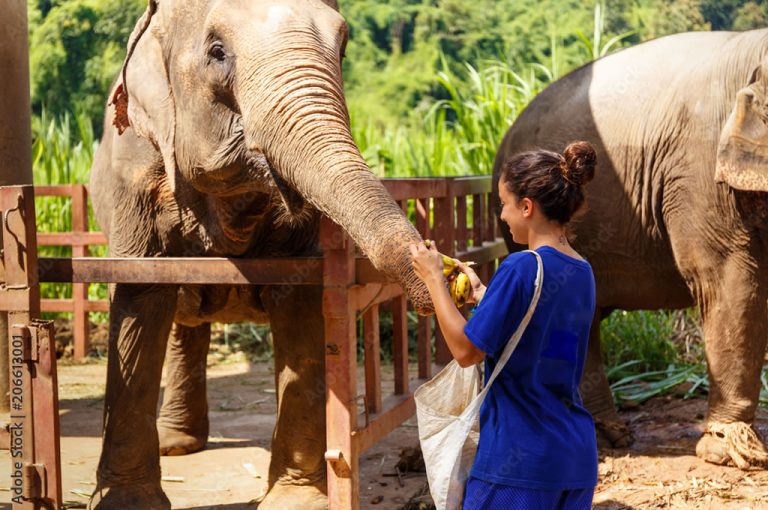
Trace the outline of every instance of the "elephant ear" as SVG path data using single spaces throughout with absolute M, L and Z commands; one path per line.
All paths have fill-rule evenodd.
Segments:
M 718 149 L 715 176 L 716 182 L 723 182 L 736 189 L 748 191 L 768 192 L 768 99 L 766 83 L 766 71 L 761 64 L 754 70 L 748 86 L 737 92 L 736 103 L 721 133 Z
M 175 135 L 175 103 L 171 89 L 161 43 L 157 36 L 160 31 L 153 22 L 158 9 L 158 0 L 149 0 L 147 9 L 135 27 L 129 40 L 128 51 L 118 83 L 115 89 L 110 104 L 115 105 L 115 116 L 113 123 L 121 135 L 129 125 L 137 135 L 150 141 L 160 152 L 163 159 L 168 185 L 171 191 L 175 191 L 176 179 Z

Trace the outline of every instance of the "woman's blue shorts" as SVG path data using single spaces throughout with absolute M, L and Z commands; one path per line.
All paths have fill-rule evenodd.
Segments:
M 470 477 L 466 486 L 462 510 L 499 510 L 503 509 L 528 510 L 590 510 L 593 496 L 594 488 L 558 491 L 519 488 L 510 486 L 492 483 Z

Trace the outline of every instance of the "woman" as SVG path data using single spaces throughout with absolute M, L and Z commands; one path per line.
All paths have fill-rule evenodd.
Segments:
M 539 303 L 517 347 L 484 401 L 480 415 L 480 443 L 465 491 L 463 509 L 589 509 L 597 479 L 597 451 L 592 417 L 583 407 L 578 386 L 583 369 L 595 304 L 595 284 L 590 264 L 569 245 L 566 235 L 568 223 L 585 203 L 583 186 L 593 178 L 596 159 L 595 151 L 587 141 L 571 143 L 562 154 L 541 150 L 518 154 L 504 163 L 498 186 L 501 205 L 501 220 L 510 230 L 514 241 L 536 251 L 542 257 L 544 278 Z M 490 375 L 500 354 L 520 323 L 533 296 L 538 261 L 530 252 L 511 253 L 500 265 L 487 289 L 468 266 L 459 264 L 472 282 L 471 302 L 478 303 L 469 322 L 453 305 L 443 276 L 441 258 L 433 242 L 430 247 L 411 245 L 414 270 L 428 287 L 435 306 L 438 323 L 454 358 L 464 367 L 486 360 L 485 375 Z

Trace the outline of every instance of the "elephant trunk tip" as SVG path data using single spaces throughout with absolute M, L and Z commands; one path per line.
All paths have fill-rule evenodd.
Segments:
M 399 263 L 396 270 L 398 278 L 401 282 L 404 288 L 406 295 L 411 302 L 415 311 L 422 316 L 429 316 L 434 314 L 434 306 L 428 289 L 422 280 L 416 274 L 413 270 L 411 264 L 410 255 Z

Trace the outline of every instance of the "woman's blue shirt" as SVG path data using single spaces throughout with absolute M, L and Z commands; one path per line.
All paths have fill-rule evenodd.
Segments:
M 597 481 L 597 451 L 593 420 L 583 405 L 578 389 L 585 361 L 590 329 L 595 309 L 595 284 L 591 267 L 588 262 L 570 257 L 549 246 L 536 249 L 542 258 L 544 277 L 539 303 L 517 348 L 493 385 L 481 409 L 480 418 L 480 442 L 471 475 L 485 481 L 519 487 L 553 490 L 564 490 L 594 487 Z M 487 379 L 507 342 L 516 330 L 527 310 L 533 295 L 537 264 L 532 253 L 518 252 L 508 256 L 500 265 L 490 282 L 484 297 L 465 327 L 466 336 L 486 354 L 485 373 Z

